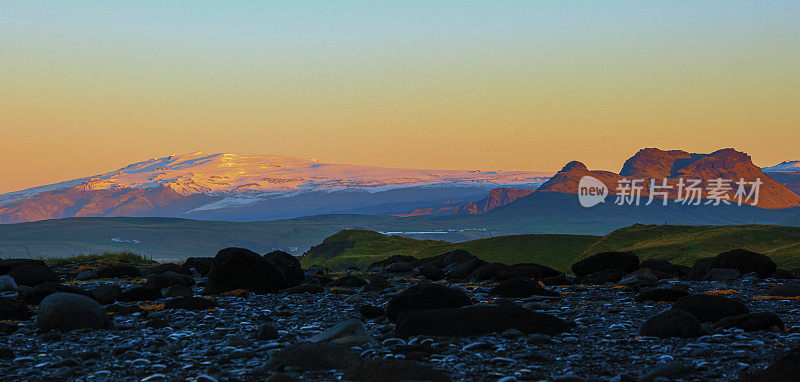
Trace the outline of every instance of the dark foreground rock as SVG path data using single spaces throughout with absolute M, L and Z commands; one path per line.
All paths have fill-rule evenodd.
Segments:
M 87 328 L 94 329 L 108 328 L 110 325 L 110 321 L 106 312 L 97 302 L 85 296 L 66 293 L 56 293 L 46 297 L 39 306 L 37 314 L 37 322 L 39 327 L 43 330 L 70 330 Z
M 243 248 L 227 248 L 218 252 L 213 260 L 206 287 L 207 293 L 215 294 L 240 289 L 248 290 L 255 293 L 271 293 L 276 292 L 289 286 L 279 268 L 271 262 L 263 259 L 260 255 Z
M 268 253 L 263 256 L 264 259 L 275 264 L 284 276 L 288 287 L 299 285 L 305 281 L 305 274 L 298 259 L 294 256 L 286 252 L 278 250 Z
M 639 268 L 639 259 L 633 252 L 603 252 L 591 256 L 579 261 L 572 266 L 572 272 L 577 276 L 585 276 L 594 273 L 612 269 L 617 269 L 627 273 L 633 272 Z
M 302 370 L 316 370 L 347 369 L 358 364 L 362 360 L 357 352 L 342 346 L 324 343 L 302 342 L 290 346 L 275 353 L 271 358 L 267 365 L 267 370 L 282 370 L 288 367 L 298 368 Z
M 557 292 L 551 291 L 542 287 L 535 281 L 518 277 L 514 277 L 501 282 L 490 291 L 491 294 L 510 298 L 525 298 L 533 296 L 543 296 L 556 297 L 561 295 Z
M 782 331 L 784 328 L 784 322 L 775 314 L 771 312 L 760 312 L 758 313 L 749 313 L 741 315 L 726 317 L 721 319 L 715 323 L 715 326 L 719 328 L 738 328 L 746 331 L 771 330 L 775 328 Z
M 747 274 L 753 272 L 757 273 L 762 278 L 769 277 L 777 268 L 776 264 L 768 257 L 765 255 L 742 249 L 738 249 L 717 255 L 710 263 L 710 269 L 718 268 L 725 269 L 736 269 L 742 274 Z
M 689 313 L 682 310 L 675 309 L 671 309 L 648 318 L 643 324 L 640 329 L 640 335 L 657 337 L 661 338 L 678 337 L 684 338 L 697 337 L 705 333 L 702 328 L 701 323 L 696 317 Z
M 458 308 L 427 310 L 412 310 L 405 314 L 398 323 L 396 329 L 397 335 L 403 337 L 415 335 L 460 336 L 480 335 L 490 333 L 499 333 L 509 329 L 515 329 L 525 333 L 557 334 L 568 330 L 570 326 L 567 322 L 547 314 L 530 311 L 520 307 L 493 305 L 483 305 Z
M 386 308 L 387 317 L 392 321 L 396 321 L 403 312 L 414 310 L 451 308 L 473 304 L 470 299 L 463 291 L 457 289 L 436 284 L 424 283 L 412 286 L 390 300 Z
M 674 309 L 679 309 L 690 313 L 696 317 L 702 322 L 715 322 L 723 318 L 731 316 L 736 316 L 749 313 L 749 309 L 741 302 L 732 298 L 702 294 L 695 294 L 678 299 L 673 306 Z
M 44 262 L 38 261 L 28 262 L 15 266 L 6 273 L 13 278 L 17 285 L 30 286 L 34 286 L 49 282 L 54 282 L 58 281 L 58 276 Z
M 85 290 L 73 286 L 60 284 L 53 282 L 47 282 L 31 287 L 20 287 L 19 292 L 19 297 L 26 303 L 32 305 L 37 305 L 46 297 L 52 294 L 61 292 L 64 293 L 70 293 L 84 295 L 88 297 L 94 297 L 91 293 Z
M 180 272 L 186 274 L 191 274 L 191 271 L 194 270 L 201 276 L 205 276 L 209 274 L 213 262 L 213 258 L 207 257 L 190 257 L 181 265 Z

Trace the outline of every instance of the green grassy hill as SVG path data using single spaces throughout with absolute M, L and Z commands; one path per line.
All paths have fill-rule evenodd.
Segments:
M 345 230 L 324 240 L 322 244 L 311 248 L 306 255 L 301 258 L 301 262 L 304 266 L 321 265 L 337 269 L 353 266 L 365 267 L 371 263 L 395 255 L 409 255 L 419 258 L 429 257 L 457 249 L 463 249 L 485 260 L 492 262 L 515 263 L 532 262 L 547 265 L 558 269 L 565 270 L 584 253 L 587 248 L 598 240 L 598 236 L 551 234 L 534 234 L 503 236 L 456 243 L 434 240 L 418 240 L 404 237 L 383 235 L 375 232 L 360 230 Z
M 704 226 L 685 226 L 641 225 L 637 224 L 614 231 L 598 240 L 585 251 L 584 256 L 604 251 L 634 251 L 641 259 L 658 258 L 670 259 L 674 263 L 690 265 L 698 258 L 714 256 L 720 253 L 739 248 L 761 253 L 770 257 L 782 268 L 788 269 L 800 267 L 800 228 L 792 227 L 765 225 Z
M 433 256 L 456 249 L 463 249 L 485 260 L 510 264 L 528 262 L 543 264 L 567 272 L 572 264 L 582 258 L 603 251 L 633 251 L 642 259 L 663 258 L 679 264 L 692 265 L 697 258 L 710 257 L 726 251 L 742 248 L 765 254 L 773 259 L 781 268 L 788 269 L 800 267 L 800 228 L 762 225 L 716 226 L 691 226 L 645 225 L 639 224 L 617 230 L 605 236 L 550 234 L 533 234 L 502 236 L 455 243 L 433 240 L 419 240 L 396 236 L 387 236 L 375 232 L 359 230 L 346 230 L 325 239 L 321 245 L 312 248 L 301 260 L 304 266 L 321 265 L 337 269 L 353 266 L 364 267 L 376 261 L 400 254 L 421 258 Z

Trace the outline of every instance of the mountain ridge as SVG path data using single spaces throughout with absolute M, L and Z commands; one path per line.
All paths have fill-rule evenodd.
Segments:
M 654 148 L 647 148 L 639 151 L 625 162 L 620 173 L 598 170 L 589 170 L 583 163 L 575 161 L 569 163 L 540 187 L 536 193 L 545 192 L 553 192 L 577 195 L 581 179 L 586 176 L 591 176 L 605 184 L 610 195 L 615 195 L 622 191 L 617 188 L 622 180 L 642 180 L 641 196 L 647 201 L 650 182 L 654 181 L 661 185 L 664 180 L 669 188 L 664 190 L 668 199 L 677 199 L 681 196 L 679 182 L 683 180 L 699 180 L 698 186 L 704 190 L 713 187 L 716 179 L 728 180 L 732 189 L 722 193 L 730 201 L 736 201 L 737 181 L 744 180 L 748 182 L 760 181 L 758 200 L 753 199 L 743 202 L 760 208 L 775 209 L 790 208 L 800 206 L 800 196 L 766 174 L 758 167 L 754 165 L 749 155 L 730 148 L 718 150 L 710 154 L 699 154 L 676 150 L 667 151 Z M 750 185 L 750 189 L 744 188 L 749 192 L 754 186 Z

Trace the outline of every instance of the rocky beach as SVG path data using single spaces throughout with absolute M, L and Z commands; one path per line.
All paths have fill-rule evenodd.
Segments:
M 427 259 L 399 255 L 372 264 L 369 268 L 334 272 L 321 267 L 302 269 L 296 258 L 279 250 L 263 256 L 241 248 L 226 248 L 212 258 L 191 258 L 180 264 L 133 265 L 88 263 L 55 265 L 36 260 L 0 260 L 0 359 L 0 372 L 5 380 L 154 381 L 336 381 L 728 381 L 797 381 L 800 335 L 800 282 L 791 271 L 778 270 L 768 257 L 741 249 L 698 261 L 692 268 L 657 260 L 640 261 L 634 253 L 600 253 L 577 262 L 568 275 L 542 265 L 487 263 L 460 249 Z

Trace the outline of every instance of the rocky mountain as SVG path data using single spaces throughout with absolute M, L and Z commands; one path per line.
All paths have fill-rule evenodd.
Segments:
M 749 194 L 755 182 L 761 183 L 758 187 L 758 201 L 754 197 L 748 200 L 744 194 L 742 198 L 743 203 L 766 209 L 776 209 L 796 207 L 800 206 L 800 196 L 773 178 L 754 165 L 749 155 L 732 149 L 724 149 L 708 154 L 694 154 L 678 150 L 665 151 L 654 148 L 647 148 L 640 151 L 626 161 L 619 173 L 604 171 L 590 171 L 582 162 L 571 162 L 538 189 L 537 193 L 552 192 L 570 194 L 578 194 L 580 180 L 585 176 L 592 176 L 607 186 L 610 195 L 631 194 L 618 187 L 626 181 L 638 180 L 643 203 L 649 199 L 652 180 L 657 187 L 654 194 L 660 203 L 665 194 L 669 200 L 687 196 L 687 188 L 696 180 L 695 188 L 702 189 L 701 196 L 704 203 L 710 199 L 710 189 L 719 189 L 718 197 L 733 202 L 737 201 L 738 181 L 745 180 L 743 192 Z M 723 179 L 728 182 L 720 185 L 716 179 Z
M 409 213 L 396 215 L 405 217 L 412 216 L 437 215 L 461 215 L 480 214 L 488 212 L 494 209 L 508 204 L 518 199 L 531 194 L 536 191 L 532 189 L 494 188 L 486 197 L 474 202 L 460 204 L 453 202 L 444 202 L 441 206 L 416 209 Z
M 482 171 L 405 169 L 322 163 L 315 160 L 271 155 L 257 156 L 193 153 L 149 160 L 129 165 L 118 170 L 102 174 L 0 195 L 0 223 L 15 223 L 67 217 L 126 216 L 181 217 L 186 218 L 235 221 L 264 220 L 333 213 L 384 214 L 398 213 L 451 200 L 460 204 L 483 197 L 491 190 L 500 187 L 535 188 L 548 179 L 551 173 L 527 171 Z

